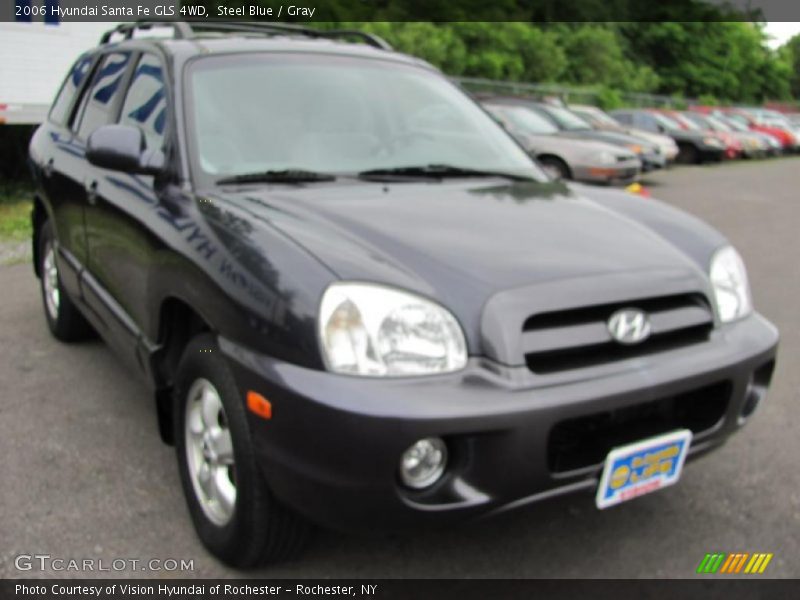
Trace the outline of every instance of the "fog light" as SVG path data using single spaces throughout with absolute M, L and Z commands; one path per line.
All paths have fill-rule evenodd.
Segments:
M 743 424 L 756 410 L 766 392 L 766 388 L 755 383 L 753 375 L 750 380 L 747 386 L 745 394 L 745 400 L 741 409 L 739 419 L 739 425 Z
M 741 416 L 742 420 L 749 418 L 756 410 L 761 400 L 761 393 L 757 390 L 753 388 L 750 388 L 747 393 L 745 402 L 741 411 Z
M 439 438 L 425 438 L 416 442 L 403 453 L 400 464 L 400 473 L 403 483 L 409 487 L 416 489 L 428 487 L 437 481 L 444 472 L 447 461 L 447 449 L 445 443 Z

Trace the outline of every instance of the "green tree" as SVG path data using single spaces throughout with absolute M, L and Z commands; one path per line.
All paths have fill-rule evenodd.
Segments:
M 722 99 L 733 99 L 746 102 L 754 102 L 769 98 L 783 98 L 788 95 L 787 64 L 765 46 L 766 38 L 762 27 L 754 23 L 732 21 L 704 23 L 694 22 L 641 23 L 625 26 L 622 30 L 633 53 L 658 73 L 660 78 L 659 92 L 668 93 L 681 93 L 688 97 L 710 94 Z
M 567 65 L 564 50 L 560 47 L 557 35 L 522 22 L 469 22 L 451 23 L 409 22 L 371 22 L 367 23 L 340 23 L 335 26 L 361 29 L 381 36 L 399 51 L 415 55 L 426 60 L 452 76 L 469 76 L 514 81 L 553 82 L 558 81 Z M 329 29 L 334 24 L 325 24 Z
M 779 55 L 789 70 L 789 85 L 791 95 L 796 99 L 800 99 L 800 33 L 789 39 L 779 50 Z
M 622 39 L 618 32 L 608 26 L 592 24 L 560 29 L 561 43 L 567 56 L 568 64 L 565 74 L 565 81 L 579 85 L 596 84 L 628 91 L 651 91 L 658 87 L 658 77 L 650 66 L 636 64 L 625 56 Z
M 463 73 L 466 65 L 467 57 L 467 48 L 464 42 L 455 32 L 452 28 L 444 27 L 427 22 L 392 23 L 388 22 L 373 22 L 355 25 L 356 28 L 376 34 L 383 38 L 399 51 L 415 55 L 429 62 L 449 74 L 458 75 Z
M 558 80 L 566 66 L 566 58 L 556 35 L 522 22 L 465 22 L 448 24 L 463 42 L 467 50 L 467 58 L 463 75 L 515 81 L 550 82 Z

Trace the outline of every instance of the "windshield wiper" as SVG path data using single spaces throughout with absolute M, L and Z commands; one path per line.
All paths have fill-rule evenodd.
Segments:
M 430 164 L 426 165 L 397 167 L 391 168 L 382 168 L 363 171 L 358 173 L 359 178 L 364 179 L 403 178 L 425 178 L 434 179 L 468 177 L 479 177 L 483 178 L 498 177 L 519 181 L 535 181 L 533 177 L 520 174 L 497 171 L 466 168 L 443 164 Z
M 286 169 L 282 170 L 270 170 L 237 175 L 220 179 L 215 183 L 220 184 L 255 183 L 263 182 L 270 183 L 306 183 L 334 181 L 336 178 L 334 175 L 301 169 Z

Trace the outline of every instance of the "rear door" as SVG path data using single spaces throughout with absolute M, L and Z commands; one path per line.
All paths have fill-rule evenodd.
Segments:
M 46 120 L 33 138 L 31 146 L 31 157 L 34 164 L 40 191 L 44 196 L 50 211 L 49 217 L 58 243 L 57 259 L 61 281 L 70 296 L 76 299 L 80 297 L 78 274 L 88 257 L 85 234 L 84 211 L 84 179 L 87 167 L 82 146 L 75 143 L 72 127 L 81 98 L 89 80 L 96 57 L 91 54 L 85 54 L 76 61 L 65 80 Z
M 113 326 L 110 330 L 112 344 L 116 345 L 125 357 L 135 362 L 137 369 L 146 369 L 147 342 L 140 333 L 148 324 L 149 275 L 163 245 L 159 236 L 153 231 L 163 228 L 164 216 L 153 176 L 131 174 L 94 167 L 88 186 L 94 196 L 86 211 L 89 258 L 86 288 L 94 290 L 96 307 Z M 168 124 L 168 110 L 165 68 L 160 57 L 147 51 L 133 57 L 126 88 L 119 93 L 119 105 L 110 121 L 136 128 L 143 132 L 148 150 L 164 150 Z
M 94 248 L 100 239 L 117 233 L 102 229 L 108 225 L 98 222 L 94 215 L 98 208 L 100 180 L 104 181 L 114 173 L 90 164 L 86 160 L 82 185 L 86 237 L 86 259 L 81 279 L 81 288 L 84 300 L 91 310 L 90 318 L 98 331 L 104 338 L 130 366 L 137 367 L 136 348 L 137 336 L 127 316 L 120 312 L 117 304 L 97 276 L 97 261 L 93 261 Z M 102 55 L 95 69 L 91 82 L 82 98 L 74 128 L 74 143 L 84 154 L 88 139 L 95 130 L 101 126 L 116 123 L 135 59 L 135 54 L 130 51 L 112 51 Z M 113 269 L 113 265 L 108 265 L 106 269 Z

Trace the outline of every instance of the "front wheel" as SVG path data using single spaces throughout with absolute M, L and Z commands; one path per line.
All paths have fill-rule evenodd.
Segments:
M 684 144 L 680 144 L 679 149 L 678 162 L 685 164 L 700 164 L 702 161 L 697 147 L 689 143 Z
M 537 159 L 543 170 L 553 179 L 557 181 L 571 179 L 571 173 L 569 168 L 565 162 L 559 158 L 546 156 Z
M 246 568 L 287 559 L 299 553 L 307 542 L 309 526 L 297 516 L 278 503 L 269 490 L 258 466 L 251 439 L 242 398 L 212 335 L 203 333 L 189 343 L 179 363 L 174 394 L 174 436 L 181 479 L 191 516 L 200 539 L 210 552 L 227 564 L 239 568 Z

